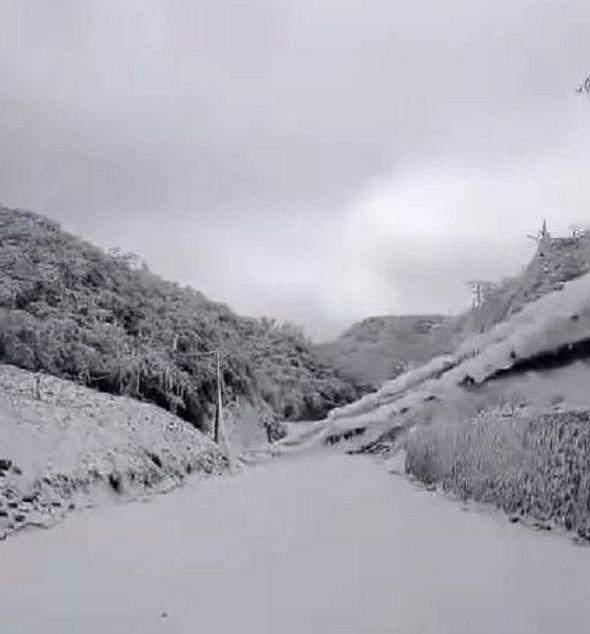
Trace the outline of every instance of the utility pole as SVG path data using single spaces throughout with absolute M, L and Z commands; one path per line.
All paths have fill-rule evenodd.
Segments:
M 216 365 L 217 387 L 217 402 L 214 429 L 214 442 L 218 445 L 220 436 L 220 429 L 223 424 L 222 397 L 221 375 L 220 352 L 216 350 Z
M 216 371 L 216 402 L 213 431 L 213 440 L 217 445 L 221 441 L 223 435 L 223 440 L 229 447 L 227 435 L 225 431 L 223 417 L 223 377 L 221 369 L 221 357 L 223 350 L 218 349 L 208 352 L 197 352 L 193 353 L 187 352 L 178 352 L 178 347 L 179 339 L 178 334 L 174 336 L 172 343 L 172 351 L 184 356 L 199 357 L 215 357 Z
M 527 239 L 528 238 L 535 241 L 540 246 L 546 243 L 550 239 L 551 235 L 547 228 L 547 222 L 544 218 L 541 230 L 535 235 L 527 235 Z

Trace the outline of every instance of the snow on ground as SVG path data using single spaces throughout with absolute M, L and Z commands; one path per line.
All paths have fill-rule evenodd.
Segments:
M 190 472 L 222 472 L 227 466 L 227 460 L 209 438 L 188 423 L 153 405 L 128 398 L 101 393 L 67 381 L 47 376 L 43 377 L 40 388 L 40 400 L 34 398 L 35 374 L 11 366 L 0 365 L 0 537 L 30 525 L 44 525 L 59 519 L 70 506 L 93 504 L 106 498 L 130 497 L 180 484 Z
M 539 533 L 507 523 L 500 515 L 465 511 L 462 505 L 418 488 L 365 458 L 322 453 L 268 463 L 235 476 L 197 482 L 149 502 L 106 507 L 99 512 L 83 512 L 50 531 L 27 533 L 0 545 L 0 629 L 7 634 L 130 634 L 249 633 L 264 634 L 522 634 L 587 633 L 590 613 L 587 590 L 590 566 L 590 551 L 553 534 Z

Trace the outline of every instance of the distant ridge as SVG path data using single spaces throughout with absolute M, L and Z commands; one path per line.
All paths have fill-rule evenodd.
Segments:
M 318 346 L 325 361 L 334 365 L 343 376 L 367 388 L 376 388 L 387 379 L 394 378 L 416 364 L 422 364 L 438 354 L 442 354 L 452 349 L 448 334 L 455 320 L 441 315 L 413 315 L 409 316 L 382 316 L 366 318 L 346 330 L 337 340 Z

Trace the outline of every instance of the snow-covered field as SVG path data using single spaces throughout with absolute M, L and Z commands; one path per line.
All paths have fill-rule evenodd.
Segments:
M 237 475 L 200 481 L 149 502 L 106 507 L 96 512 L 83 512 L 50 531 L 34 531 L 0 544 L 0 629 L 5 634 L 122 634 L 137 633 L 368 634 L 522 634 L 587 633 L 590 625 L 588 590 L 590 550 L 573 545 L 567 538 L 510 525 L 502 515 L 464 510 L 463 506 L 416 487 L 366 458 L 321 453 L 264 464 Z

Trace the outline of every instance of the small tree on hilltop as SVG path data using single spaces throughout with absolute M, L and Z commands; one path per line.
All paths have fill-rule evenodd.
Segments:
M 588 97 L 590 98 L 590 75 L 587 75 L 581 83 L 576 89 L 577 94 L 584 94 Z
M 481 280 L 472 280 L 467 282 L 471 294 L 473 299 L 473 308 L 478 308 L 482 306 L 487 298 L 496 286 L 492 282 Z

